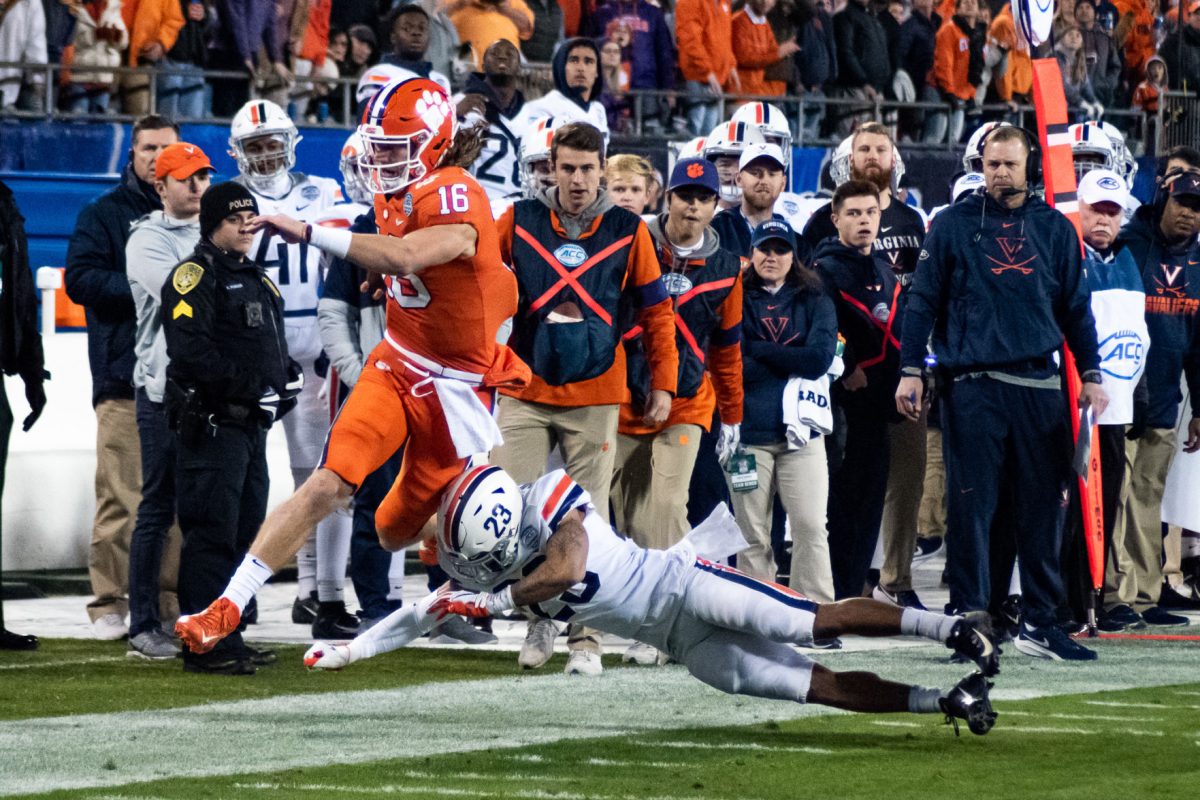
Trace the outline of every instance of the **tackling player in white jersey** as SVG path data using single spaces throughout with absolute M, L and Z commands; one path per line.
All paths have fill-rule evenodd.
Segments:
M 908 608 L 900 609 L 865 597 L 821 605 L 783 587 L 755 579 L 697 555 L 720 555 L 741 533 L 724 505 L 682 542 L 668 550 L 647 550 L 620 536 L 596 513 L 588 493 L 559 469 L 521 488 L 499 466 L 471 466 L 446 491 L 437 516 L 440 564 L 464 590 L 446 586 L 413 606 L 401 609 L 347 645 L 314 644 L 304 658 L 309 668 L 340 669 L 355 661 L 405 645 L 447 613 L 483 616 L 522 606 L 542 617 L 586 625 L 647 643 L 670 654 L 700 680 L 725 692 L 828 705 L 853 711 L 943 713 L 951 720 L 964 719 L 973 733 L 985 735 L 994 723 L 986 677 L 999 671 L 999 650 L 967 619 Z M 847 634 L 870 636 L 916 635 L 942 642 L 980 667 L 948 692 L 886 681 L 868 672 L 837 673 L 796 652 L 788 645 Z
M 317 309 L 323 277 L 322 252 L 304 243 L 287 244 L 281 237 L 256 232 L 250 256 L 267 269 L 284 300 L 284 324 L 289 353 L 304 369 L 305 385 L 294 412 L 283 418 L 294 485 L 300 487 L 320 462 L 324 440 L 330 425 L 329 411 L 320 393 L 327 364 L 322 349 L 317 321 Z M 241 108 L 232 120 L 229 145 L 240 174 L 236 180 L 252 191 L 262 215 L 281 214 L 312 222 L 344 200 L 337 180 L 293 172 L 297 145 L 302 138 L 290 118 L 278 105 L 266 100 L 252 100 Z M 316 623 L 320 601 L 326 602 L 322 627 L 353 632 L 355 619 L 345 612 L 342 596 L 350 534 L 350 521 L 347 515 L 335 514 L 322 521 L 297 558 L 299 594 L 293 607 L 293 621 L 300 624 Z

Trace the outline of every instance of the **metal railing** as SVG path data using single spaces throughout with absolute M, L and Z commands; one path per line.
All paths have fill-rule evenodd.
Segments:
M 31 63 L 3 61 L 0 69 L 21 69 L 27 81 L 41 86 L 43 111 L 3 110 L 4 117 L 133 121 L 134 114 L 62 111 L 56 107 L 56 91 L 61 73 L 147 76 L 149 83 L 132 90 L 148 92 L 147 107 L 150 113 L 156 112 L 159 83 L 164 77 L 185 74 L 198 78 L 246 80 L 251 98 L 274 97 L 314 99 L 317 87 L 334 87 L 321 96 L 340 105 L 342 123 L 331 117 L 316 124 L 350 129 L 355 118 L 357 77 L 300 76 L 285 84 L 241 71 L 220 70 L 182 71 L 169 67 L 154 68 L 121 66 L 111 67 Z M 791 121 L 795 144 L 806 146 L 833 146 L 839 141 L 839 136 L 806 137 L 810 114 L 853 116 L 898 128 L 901 112 L 951 115 L 955 109 L 948 102 L 899 102 L 877 97 L 873 101 L 844 97 L 814 97 L 807 95 L 767 96 L 723 94 L 706 99 L 716 104 L 719 119 L 727 119 L 730 107 L 758 99 L 782 107 Z M 1195 92 L 1163 92 L 1156 115 L 1133 109 L 1106 108 L 1104 118 L 1132 133 L 1144 132 L 1142 147 L 1147 154 L 1156 154 L 1175 144 L 1193 144 L 1200 139 L 1200 99 Z M 648 137 L 662 141 L 677 140 L 690 135 L 666 130 L 655 134 L 647 123 L 650 110 L 672 103 L 677 115 L 696 100 L 679 90 L 637 89 L 614 95 L 618 101 L 629 106 L 632 129 L 613 138 L 644 140 Z M 1025 104 L 1014 109 L 999 103 L 971 110 L 987 119 L 1007 119 L 1031 130 L 1036 128 L 1035 107 Z M 550 65 L 527 65 L 525 76 L 530 88 L 548 85 Z M 902 141 L 904 147 L 913 149 L 960 150 L 958 142 Z M 228 118 L 179 118 L 183 123 L 228 122 Z M 115 80 L 112 92 L 128 91 Z M 297 122 L 310 125 L 302 116 Z

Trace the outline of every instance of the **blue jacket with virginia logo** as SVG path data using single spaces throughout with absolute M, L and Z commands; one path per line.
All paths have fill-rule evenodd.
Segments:
M 1200 391 L 1200 253 L 1194 237 L 1173 246 L 1164 240 L 1158 224 L 1161 211 L 1156 205 L 1146 205 L 1139 208 L 1118 236 L 1117 249 L 1123 248 L 1129 252 L 1140 273 L 1146 294 L 1146 318 L 1151 345 L 1147 358 L 1145 379 L 1149 393 L 1146 425 L 1155 428 L 1175 427 L 1181 400 L 1180 375 L 1186 375 L 1192 399 L 1192 415 L 1200 414 L 1200 402 L 1195 399 Z
M 976 194 L 950 206 L 936 217 L 922 250 L 908 298 L 902 340 L 901 367 L 922 368 L 930 335 L 940 366 L 955 374 L 988 369 L 1020 374 L 1041 371 L 1066 338 L 1081 372 L 1099 369 L 1098 347 L 1089 291 L 1082 266 L 1079 238 L 1071 221 L 1038 198 L 1010 210 L 985 194 Z
M 796 377 L 815 379 L 825 374 L 833 361 L 837 340 L 837 317 L 833 302 L 820 286 L 803 286 L 785 283 L 773 294 L 761 286 L 746 285 L 743 298 L 742 351 L 744 401 L 745 411 L 741 425 L 741 442 L 750 445 L 774 444 L 785 440 L 782 406 L 783 391 L 789 379 Z M 808 269 L 797 264 L 794 269 Z

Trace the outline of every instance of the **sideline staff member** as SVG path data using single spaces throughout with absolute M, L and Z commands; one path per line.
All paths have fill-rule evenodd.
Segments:
M 1101 383 L 1097 340 L 1077 234 L 1069 220 L 1029 192 L 1040 177 L 1031 135 L 1016 127 L 999 127 L 987 136 L 982 147 L 986 190 L 946 209 L 936 220 L 925 243 L 908 300 L 901 352 L 902 377 L 896 392 L 897 409 L 911 419 L 919 418 L 922 401 L 922 365 L 929 336 L 945 375 L 942 413 L 947 480 L 950 603 L 959 613 L 989 608 L 988 534 L 1002 494 L 1019 499 L 1011 505 L 1024 594 L 1024 613 L 1015 647 L 1026 655 L 1057 660 L 1093 660 L 1097 654 L 1071 640 L 1056 626 L 1056 610 L 1065 598 L 1060 568 L 1060 503 L 1070 468 L 1070 437 L 1061 377 L 1053 356 L 1065 337 L 1077 361 L 1083 383 L 1081 399 L 1101 415 L 1108 401 Z
M 178 437 L 178 518 L 184 537 L 179 580 L 180 607 L 183 614 L 198 613 L 220 595 L 264 519 L 269 485 L 265 452 L 268 427 L 294 405 L 303 381 L 299 366 L 289 358 L 283 323 L 283 304 L 278 290 L 260 266 L 247 258 L 255 234 L 246 226 L 258 213 L 257 203 L 246 187 L 230 182 L 212 186 L 200 200 L 200 242 L 191 256 L 175 267 L 162 289 L 162 315 L 169 359 L 166 398 L 168 413 Z M 225 674 L 253 674 L 257 666 L 273 662 L 274 654 L 249 649 L 236 631 L 204 655 L 184 651 L 184 671 Z

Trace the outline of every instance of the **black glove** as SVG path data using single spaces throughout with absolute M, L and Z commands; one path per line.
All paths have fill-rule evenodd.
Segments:
M 24 378 L 26 399 L 30 406 L 31 412 L 24 420 L 22 424 L 22 430 L 27 433 L 40 417 L 45 407 L 47 400 L 44 388 L 44 381 L 50 377 L 49 372 L 42 370 L 40 374 Z

